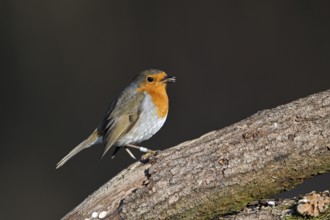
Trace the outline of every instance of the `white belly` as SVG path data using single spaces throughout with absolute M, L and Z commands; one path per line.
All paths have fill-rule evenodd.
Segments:
M 167 115 L 161 119 L 158 115 L 156 107 L 152 104 L 151 96 L 147 94 L 145 94 L 146 96 L 142 104 L 140 117 L 131 130 L 127 133 L 118 139 L 116 143 L 114 144 L 117 146 L 123 146 L 127 144 L 134 144 L 139 143 L 150 138 L 156 133 L 158 132 L 165 122 L 166 120 Z

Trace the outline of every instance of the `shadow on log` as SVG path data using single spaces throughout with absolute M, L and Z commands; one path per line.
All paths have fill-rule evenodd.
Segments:
M 136 162 L 120 173 L 87 198 L 83 202 L 64 217 L 65 220 L 98 218 L 105 219 L 207 219 L 241 210 L 248 203 L 292 188 L 301 183 L 305 179 L 330 170 L 330 89 L 269 110 L 263 110 L 244 120 L 219 130 L 208 133 L 197 139 L 185 142 L 161 152 L 154 160 L 147 163 Z

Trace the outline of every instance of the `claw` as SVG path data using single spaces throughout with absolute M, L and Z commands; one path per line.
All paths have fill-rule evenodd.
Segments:
M 159 153 L 159 151 L 148 150 L 146 154 L 142 155 L 140 162 L 141 161 L 143 163 L 151 162 L 155 162 L 156 161 L 156 157 Z

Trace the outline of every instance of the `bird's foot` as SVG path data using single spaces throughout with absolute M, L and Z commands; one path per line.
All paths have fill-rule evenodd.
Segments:
M 159 153 L 161 151 L 157 150 L 159 151 L 148 150 L 146 153 L 147 154 L 142 155 L 141 159 L 139 160 L 143 163 L 148 163 L 148 162 L 152 163 L 156 162 L 157 158 L 156 157 Z

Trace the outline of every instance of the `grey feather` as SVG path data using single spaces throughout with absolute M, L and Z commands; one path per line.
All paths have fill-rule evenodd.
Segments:
M 70 159 L 78 153 L 84 149 L 89 147 L 93 145 L 98 143 L 100 138 L 101 138 L 98 133 L 99 133 L 97 129 L 95 129 L 93 133 L 86 139 L 83 141 L 72 150 L 60 161 L 58 163 L 56 167 L 56 169 L 60 168 L 62 166 Z

